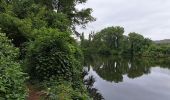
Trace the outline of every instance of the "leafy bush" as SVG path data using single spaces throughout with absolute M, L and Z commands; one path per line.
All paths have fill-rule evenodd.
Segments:
M 23 73 L 21 67 L 19 63 L 17 63 L 17 60 L 16 60 L 18 56 L 18 49 L 14 47 L 4 34 L 0 33 L 0 100 L 25 100 L 27 93 L 24 82 L 25 82 L 26 78 L 25 77 L 25 73 Z
M 45 86 L 46 86 L 47 96 L 46 95 L 45 100 L 47 99 L 52 100 L 90 100 L 89 96 L 87 95 L 87 91 L 85 91 L 85 87 L 82 91 L 79 89 L 73 89 L 72 84 L 72 83 L 67 81 L 61 80 L 59 81 L 54 81 L 44 82 L 46 83 L 42 85 Z
M 86 92 L 85 91 L 82 80 L 81 73 L 82 70 L 81 63 L 83 60 L 83 56 L 74 39 L 70 37 L 70 34 L 66 32 L 64 33 L 54 29 L 48 28 L 42 28 L 42 29 L 34 31 L 35 36 L 35 40 L 29 43 L 28 46 L 27 50 L 27 54 L 25 62 L 27 69 L 28 72 L 32 80 L 37 80 L 41 82 L 43 87 L 50 89 L 51 90 L 47 90 L 48 94 L 48 98 L 51 100 L 72 100 L 70 99 L 77 100 L 87 100 L 86 98 L 88 97 Z
M 54 78 L 54 77 L 58 79 L 61 78 L 72 80 L 72 76 L 75 69 L 76 69 L 80 66 L 79 61 L 80 60 L 76 61 L 76 55 L 81 57 L 81 53 L 79 53 L 79 50 L 74 46 L 74 42 L 69 33 L 63 33 L 53 29 L 49 28 L 42 28 L 44 29 L 37 30 L 33 33 L 35 33 L 35 41 L 30 42 L 28 47 L 27 50 L 26 64 L 28 73 L 30 74 L 31 78 L 40 80 L 41 81 L 45 79 Z

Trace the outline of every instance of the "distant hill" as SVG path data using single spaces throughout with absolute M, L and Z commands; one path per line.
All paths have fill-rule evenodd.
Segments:
M 170 44 L 170 39 L 165 39 L 163 40 L 158 40 L 154 41 L 155 43 L 160 44 Z

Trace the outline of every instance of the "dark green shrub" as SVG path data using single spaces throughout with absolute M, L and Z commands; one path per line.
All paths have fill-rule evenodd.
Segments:
M 80 65 L 79 63 L 80 61 L 76 59 L 82 56 L 81 54 L 75 45 L 74 40 L 71 38 L 69 33 L 65 33 L 49 28 L 43 28 L 43 29 L 35 31 L 35 40 L 29 43 L 27 50 L 26 64 L 28 73 L 30 74 L 31 78 L 40 80 L 41 81 L 45 79 L 54 78 L 58 78 L 56 79 L 62 78 L 70 80 L 72 80 L 72 76 L 75 69 L 77 69 Z
M 9 41 L 5 35 L 0 33 L 0 100 L 25 100 L 27 93 L 25 86 L 25 83 L 24 83 L 26 79 L 25 77 L 25 73 L 23 73 L 21 67 L 19 63 L 17 63 L 17 60 L 16 60 L 18 56 L 18 49 L 12 46 L 11 41 Z

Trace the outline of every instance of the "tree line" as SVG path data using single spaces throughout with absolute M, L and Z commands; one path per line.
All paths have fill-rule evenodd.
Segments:
M 129 33 L 126 37 L 126 35 L 124 35 L 124 28 L 119 26 L 111 26 L 113 27 L 108 27 L 103 29 L 99 32 L 95 33 L 93 31 L 90 35 L 89 33 L 89 38 L 87 39 L 84 38 L 84 33 L 82 33 L 81 38 L 81 46 L 83 50 L 86 55 L 93 54 L 112 55 L 118 55 L 135 56 L 151 56 L 162 57 L 167 56 L 170 54 L 169 49 L 170 51 L 170 46 L 169 44 L 161 45 L 155 43 L 150 39 L 145 37 L 138 33 L 134 32 Z

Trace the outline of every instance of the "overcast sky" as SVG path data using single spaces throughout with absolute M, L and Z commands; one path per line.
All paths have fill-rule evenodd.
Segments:
M 170 0 L 88 0 L 88 1 L 85 5 L 81 5 L 81 7 L 86 7 L 94 9 L 92 15 L 98 19 L 94 22 L 88 25 L 86 30 L 79 29 L 81 30 L 78 31 L 83 31 L 87 34 L 91 31 L 99 31 L 104 28 L 110 26 L 121 26 L 125 28 L 125 34 L 127 34 L 130 32 L 136 32 L 141 34 L 153 40 L 168 39 L 170 39 Z

